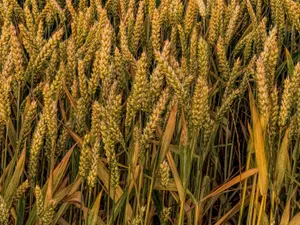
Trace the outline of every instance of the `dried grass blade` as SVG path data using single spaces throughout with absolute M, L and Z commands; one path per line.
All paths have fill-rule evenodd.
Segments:
M 166 155 L 169 149 L 170 144 L 172 139 L 176 124 L 176 121 L 177 109 L 178 108 L 177 104 L 175 104 L 170 113 L 170 114 L 166 128 L 162 138 L 161 148 L 159 157 L 159 161 L 158 165 L 162 162 Z
M 292 219 L 289 223 L 288 225 L 300 225 L 300 213 L 297 213 Z
M 180 199 L 183 203 L 184 201 L 184 191 L 179 175 L 178 171 L 177 171 L 175 163 L 173 158 L 171 152 L 168 152 L 167 155 L 166 154 L 169 163 L 170 169 L 171 167 L 172 174 L 173 174 L 176 185 Z
M 266 158 L 265 153 L 264 138 L 262 129 L 257 109 L 255 105 L 254 99 L 251 90 L 249 93 L 250 104 L 251 114 L 253 122 L 253 138 L 256 161 L 257 167 L 259 171 L 258 185 L 259 185 L 261 195 L 265 195 L 267 194 L 268 186 L 268 171 Z
M 204 198 L 199 201 L 202 202 L 214 196 L 218 195 L 232 186 L 242 181 L 247 178 L 252 176 L 259 172 L 260 171 L 256 168 L 254 168 L 246 171 L 240 175 L 235 177 L 228 182 L 223 185 L 208 195 Z

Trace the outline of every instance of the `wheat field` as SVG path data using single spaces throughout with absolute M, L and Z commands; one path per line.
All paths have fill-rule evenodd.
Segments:
M 300 225 L 300 100 L 300 0 L 0 0 L 0 225 L 106 225 L 120 224 L 131 225 Z

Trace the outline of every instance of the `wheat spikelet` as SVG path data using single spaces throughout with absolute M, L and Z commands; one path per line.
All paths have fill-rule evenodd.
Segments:
M 160 49 L 160 41 L 161 37 L 160 36 L 161 30 L 159 18 L 160 18 L 159 14 L 157 9 L 155 9 L 153 14 L 152 25 L 152 34 L 151 39 L 152 37 L 152 43 L 154 51 L 159 51 Z
M 67 143 L 69 135 L 68 132 L 67 128 L 66 127 L 68 127 L 70 127 L 70 122 L 67 122 L 66 126 L 65 128 L 64 126 L 61 133 L 58 138 L 56 150 L 56 157 L 58 157 L 63 153 L 66 148 Z
M 5 201 L 1 195 L 0 196 L 0 223 L 4 225 L 8 225 L 9 219 L 9 209 L 8 209 Z
M 24 7 L 24 11 L 25 17 L 26 27 L 27 25 L 28 29 L 31 33 L 34 32 L 35 32 L 36 26 L 36 24 L 35 24 L 33 16 L 29 8 L 29 6 L 27 3 Z
M 208 39 L 209 43 L 213 44 L 216 42 L 218 35 L 219 37 L 220 27 L 220 22 L 222 14 L 222 9 L 221 9 L 223 5 L 219 3 L 221 3 L 221 1 L 217 0 L 213 1 L 218 4 L 217 5 L 217 6 L 212 8 L 212 13 L 209 25 L 209 34 Z
M 125 25 L 128 29 L 128 34 L 131 35 L 133 31 L 135 18 L 134 19 L 135 9 L 135 0 L 129 0 L 127 12 L 126 13 L 125 22 L 124 27 Z
M 40 70 L 41 70 L 44 64 L 46 59 L 50 56 L 52 52 L 54 47 L 56 46 L 58 42 L 61 38 L 63 34 L 63 29 L 61 29 L 52 36 L 44 46 L 41 50 L 37 57 L 35 58 L 34 62 L 30 61 L 30 62 L 25 73 L 25 77 L 26 79 L 29 75 L 33 76 Z
M 195 91 L 192 100 L 192 106 L 191 110 L 192 116 L 192 123 L 195 129 L 198 130 L 202 127 L 205 121 L 208 116 L 209 111 L 208 98 L 208 93 L 209 91 L 207 82 L 205 77 L 199 76 L 195 89 Z
M 276 25 L 278 28 L 278 43 L 280 46 L 283 41 L 285 33 L 286 28 L 285 25 L 285 15 L 284 11 L 283 2 L 278 0 L 276 0 L 276 17 L 275 22 L 276 20 Z
M 293 106 L 296 101 L 297 91 L 299 89 L 300 85 L 300 63 L 298 62 L 295 67 L 291 78 L 291 84 L 290 89 L 292 90 L 290 90 L 292 97 L 291 101 Z
M 43 92 L 44 102 L 44 106 L 43 113 L 45 117 L 45 122 L 49 133 L 48 133 L 51 137 L 54 136 L 55 136 L 57 128 L 56 125 L 56 119 L 55 121 L 56 115 L 55 117 L 56 111 L 56 104 L 54 100 L 52 98 L 52 92 L 50 91 L 49 84 L 47 83 L 44 88 Z
M 94 48 L 96 51 L 96 45 L 100 44 L 101 36 L 102 26 L 102 20 L 106 18 L 104 17 L 105 18 L 100 18 L 100 22 L 98 22 L 94 23 L 88 33 L 85 41 L 83 45 L 78 49 L 77 54 L 80 57 L 88 58 L 91 59 L 85 55 L 89 55 L 93 52 Z M 87 59 L 83 61 L 85 62 L 89 62 L 89 60 Z
M 20 42 L 19 41 L 17 37 L 17 35 L 15 27 L 12 24 L 10 27 L 11 39 L 10 39 L 12 55 L 14 63 L 15 71 L 15 77 L 18 82 L 21 82 L 23 77 L 24 68 L 23 67 L 24 64 L 23 59 L 23 53 Z
M 49 135 L 51 143 L 51 150 L 49 156 L 54 156 L 55 154 L 56 143 L 57 133 L 58 128 L 57 127 L 57 103 L 54 101 L 53 100 L 50 107 L 49 116 L 51 118 L 51 122 L 47 121 L 47 128 L 48 130 L 47 135 Z
M 254 45 L 256 49 L 256 53 L 257 51 L 258 53 L 263 51 L 265 42 L 266 42 L 267 38 L 266 26 L 266 22 L 267 22 L 265 17 L 264 17 L 259 24 L 255 30 L 255 34 Z
M 234 64 L 234 66 L 233 67 L 228 81 L 226 87 L 223 97 L 224 98 L 226 98 L 231 91 L 232 91 L 234 87 L 234 83 L 239 75 L 241 74 L 239 73 L 241 68 L 241 61 L 239 57 Z
M 264 66 L 262 58 L 260 57 L 256 62 L 256 81 L 257 91 L 258 107 L 261 115 L 262 115 L 267 118 L 269 116 L 267 116 L 269 112 L 270 108 L 270 98 L 268 90 L 268 81 L 266 75 Z
M 78 62 L 78 74 L 79 84 L 80 96 L 86 100 L 88 99 L 88 93 L 86 83 L 86 79 L 85 72 L 84 68 L 83 63 L 80 59 Z
M 100 80 L 100 70 L 101 54 L 101 50 L 98 50 L 96 53 L 96 57 L 93 66 L 93 70 L 91 78 L 89 80 L 88 87 L 88 91 L 91 97 L 92 96 L 95 94 L 98 84 Z
M 18 149 L 22 149 L 23 143 L 25 138 L 29 133 L 31 128 L 31 124 L 34 119 L 36 115 L 37 105 L 36 101 L 32 101 L 29 108 L 27 113 L 24 119 L 24 122 L 23 122 L 19 137 L 18 145 Z
M 247 61 L 248 63 L 248 61 L 251 57 L 253 53 L 254 50 L 253 50 L 255 43 L 255 35 L 256 35 L 254 31 L 252 36 L 251 34 L 252 37 L 247 39 L 247 42 L 246 40 L 243 56 L 245 64 Z
M 169 182 L 170 176 L 170 168 L 167 162 L 167 161 L 164 160 L 159 166 L 159 171 L 161 178 L 160 182 L 163 187 L 166 188 Z
M 169 0 L 164 0 L 162 1 L 161 2 L 159 7 L 160 15 L 160 23 L 162 24 L 167 22 L 169 18 L 169 10 L 171 1 Z
M 278 91 L 276 85 L 270 95 L 271 100 L 272 108 L 271 106 L 270 118 L 268 126 L 269 142 L 269 148 L 271 149 L 276 146 L 274 146 L 274 139 L 276 134 L 276 130 L 279 116 L 279 108 L 278 95 Z
M 190 73 L 194 75 L 196 73 L 198 66 L 197 54 L 198 38 L 198 33 L 196 28 L 194 26 L 194 28 L 191 34 L 190 41 L 190 50 L 189 67 Z
M 13 4 L 10 3 L 12 2 L 7 1 L 3 1 L 3 7 L 5 11 L 4 14 L 4 25 L 6 26 L 10 23 L 13 13 Z
M 35 190 L 36 200 L 37 216 L 40 217 L 42 216 L 44 209 L 44 199 L 41 188 L 37 185 L 36 184 Z
M 43 47 L 42 46 L 47 42 L 44 39 L 43 34 L 44 36 L 44 20 L 39 20 L 38 26 L 35 39 L 36 44 L 39 50 Z
M 91 135 L 87 134 L 84 137 L 84 139 L 80 154 L 79 165 L 79 175 L 83 178 L 81 179 L 86 179 L 88 175 L 91 165 L 91 149 L 89 145 L 90 145 L 91 139 Z
M 49 61 L 49 65 L 47 69 L 46 70 L 46 80 L 49 82 L 54 81 L 52 80 L 56 78 L 55 76 L 57 72 L 59 63 L 59 54 L 57 50 L 58 49 L 54 49 L 53 53 L 52 53 Z M 60 69 L 62 69 L 62 66 L 60 66 Z M 62 62 L 61 65 L 63 64 Z
M 78 22 L 76 29 L 77 27 L 76 36 L 76 44 L 77 48 L 81 47 L 83 45 L 86 38 L 88 34 L 90 25 L 92 24 L 93 15 L 92 10 L 91 8 L 87 8 L 87 9 L 85 12 L 81 11 L 78 13 L 77 20 L 77 24 Z
M 104 148 L 106 157 L 108 158 L 108 162 L 110 163 L 111 157 L 114 153 L 114 147 L 115 141 L 110 138 L 113 137 L 109 134 L 111 134 L 108 130 L 107 124 L 102 120 L 100 122 L 100 130 L 102 138 L 102 140 L 104 144 Z
M 10 31 L 9 24 L 6 25 L 5 24 L 1 30 L 2 34 L 0 38 L 0 53 L 1 59 L 4 59 L 5 58 L 7 53 L 9 52 L 10 48 L 10 43 L 9 45 L 10 37 Z
M 88 1 L 86 0 L 79 0 L 79 8 L 82 12 L 87 6 L 88 4 Z
M 270 0 L 270 5 L 271 13 L 271 17 L 273 22 L 276 23 L 276 12 L 277 14 L 276 10 L 276 6 L 277 0 Z
M 19 200 L 25 193 L 30 186 L 30 185 L 28 181 L 29 180 L 27 180 L 23 182 L 17 189 L 14 195 L 14 200 L 15 202 Z
M 300 22 L 299 9 L 299 5 L 295 2 L 291 0 L 284 0 L 283 3 L 286 9 L 287 13 L 287 14 L 289 18 L 295 25 L 298 31 L 300 30 Z
M 206 122 L 205 122 L 203 127 L 204 133 L 203 131 L 204 135 L 203 140 L 203 144 L 206 148 L 209 143 L 211 136 L 213 133 L 213 132 L 215 121 L 214 121 L 209 117 L 208 117 Z
M 257 24 L 257 19 L 255 13 L 251 4 L 250 0 L 247 0 L 246 3 L 248 4 L 246 4 L 249 15 L 251 19 L 252 23 Z
M 156 0 L 148 0 L 147 4 L 148 6 L 148 14 L 150 19 L 153 20 L 155 17 L 154 12 L 156 9 Z
M 8 55 L 6 60 L 4 60 L 4 64 L 2 72 L 2 78 L 6 78 L 7 79 L 10 75 L 14 73 L 14 67 L 13 58 L 12 60 L 13 54 L 11 50 L 10 53 Z
M 206 17 L 207 15 L 207 8 L 203 0 L 196 0 L 196 2 L 198 6 L 199 12 L 202 17 Z
M 70 88 L 72 85 L 73 79 L 75 75 L 76 71 L 76 50 L 73 36 L 72 39 L 71 37 L 67 43 L 67 60 L 66 71 L 64 79 L 64 81 L 67 87 Z
M 39 12 L 38 5 L 36 0 L 31 0 L 30 2 L 31 4 L 33 16 L 35 21 L 38 19 Z
M 171 56 L 169 61 L 171 66 L 175 71 L 176 74 L 178 74 L 178 77 L 181 83 L 183 83 L 184 88 L 186 88 L 186 82 L 190 82 L 188 81 L 190 80 L 189 75 L 188 58 L 186 57 L 181 57 L 181 61 L 179 65 L 179 62 L 172 56 Z
M 88 175 L 87 180 L 87 184 L 90 189 L 90 190 L 94 187 L 95 187 L 97 175 L 97 172 L 98 168 L 97 168 L 100 158 L 99 158 L 100 140 L 98 139 L 96 139 L 95 143 L 92 149 L 91 158 L 92 156 L 91 163 L 91 168 Z
M 65 65 L 62 63 L 61 63 L 54 79 L 52 83 L 51 82 L 50 90 L 50 94 L 51 92 L 53 96 L 59 96 L 59 94 L 63 95 L 62 89 L 63 91 L 63 86 L 64 78 L 66 73 L 65 69 Z
M 216 121 L 220 123 L 223 116 L 228 110 L 231 106 L 235 99 L 243 95 L 247 88 L 248 80 L 249 76 L 252 72 L 252 68 L 250 68 L 254 66 L 254 60 L 252 60 L 249 65 L 250 65 L 243 77 L 241 82 L 238 88 L 233 91 L 232 92 L 227 98 L 223 99 L 222 105 L 221 106 L 218 111 L 216 117 Z
M 55 203 L 54 201 L 50 201 L 49 205 L 45 208 L 40 218 L 41 221 L 43 225 L 48 225 L 52 224 L 54 216 L 55 216 Z
M 27 31 L 23 24 L 21 24 L 19 25 L 20 33 L 21 33 L 23 37 L 22 41 L 24 46 L 26 50 L 32 58 L 38 54 L 37 48 L 38 48 L 35 42 L 33 36 L 32 38 L 31 32 Z
M 87 100 L 85 98 L 81 97 L 80 97 L 77 103 L 75 111 L 76 124 L 75 128 L 76 130 L 79 134 L 83 134 L 85 130 L 86 118 L 86 117 L 88 113 Z
M 110 113 L 112 120 L 116 122 L 116 124 L 120 124 L 121 120 L 122 107 L 121 102 L 122 104 L 122 96 L 121 94 L 117 95 L 115 94 L 113 90 L 112 90 L 108 99 L 107 104 L 107 111 L 110 112 Z M 113 84 L 116 85 L 117 83 Z
M 43 20 L 47 25 L 53 23 L 54 20 L 56 16 L 56 11 L 55 6 L 50 2 L 52 1 L 47 1 L 44 8 L 42 9 L 41 14 L 40 12 L 38 19 L 39 17 L 39 21 Z
M 128 37 L 126 33 L 125 25 L 122 21 L 120 24 L 120 34 L 121 50 L 123 57 L 123 58 L 125 62 L 129 62 L 133 64 L 134 66 L 135 62 L 135 59 L 129 50 L 128 45 Z
M 264 45 L 264 49 L 261 55 L 264 65 L 265 69 L 266 77 L 268 80 L 268 90 L 270 90 L 273 86 L 275 74 L 275 69 L 277 62 L 278 53 L 277 38 L 277 29 L 276 27 L 272 29 L 269 36 L 266 40 Z
M 164 77 L 159 66 L 157 66 L 152 73 L 150 77 L 150 88 L 149 93 L 150 91 L 151 100 L 152 102 L 159 96 L 162 89 L 163 84 L 164 80 Z
M 188 36 L 185 32 L 183 26 L 180 24 L 177 25 L 177 29 L 179 36 L 179 37 L 181 48 L 182 53 L 183 57 L 188 57 L 188 47 L 186 41 L 187 36 Z
M 225 39 L 226 28 L 228 27 L 229 23 L 230 20 L 234 10 L 234 6 L 232 2 L 231 1 L 229 5 L 229 2 L 227 6 L 226 4 L 223 12 L 224 13 L 223 22 L 223 30 L 225 32 L 220 35 Z
M 9 3 L 11 8 L 8 10 L 12 10 L 11 11 L 9 14 L 10 17 L 14 16 L 12 17 L 15 17 L 10 19 L 15 19 L 15 20 L 20 22 L 23 23 L 25 22 L 25 18 L 23 9 L 20 6 L 17 1 L 12 1 Z
M 133 220 L 132 220 L 131 224 L 134 225 L 141 225 L 143 224 L 143 220 L 146 208 L 147 207 L 144 206 L 140 207 L 140 212 L 138 213 L 137 214 Z
M 209 47 L 206 41 L 201 37 L 200 38 L 198 44 L 198 58 L 199 72 L 199 76 L 201 76 L 204 78 L 206 78 L 208 74 L 209 58 Z
M 145 4 L 144 0 L 142 0 L 139 2 L 138 13 L 137 11 L 136 21 L 134 25 L 133 34 L 131 35 L 133 35 L 131 39 L 131 46 L 132 52 L 135 52 L 137 49 L 138 45 L 143 33 L 143 29 L 144 15 L 144 10 Z
M 162 211 L 160 216 L 162 221 L 164 225 L 166 225 L 169 219 L 171 212 L 172 208 L 170 207 L 163 207 Z
M 96 100 L 93 104 L 92 109 L 91 127 L 91 136 L 94 137 L 99 137 L 100 133 L 100 106 L 98 102 Z
M 135 114 L 138 110 L 145 109 L 148 103 L 148 97 L 147 99 L 149 87 L 148 81 L 146 75 L 146 57 L 144 52 L 137 64 L 137 71 L 134 80 L 131 93 L 128 98 L 127 106 L 126 107 L 127 111 L 126 116 L 126 127 L 129 127 L 132 119 Z
M 218 65 L 220 72 L 222 76 L 225 80 L 228 80 L 230 75 L 230 70 L 226 55 L 225 46 L 224 47 L 224 42 L 223 38 L 219 38 L 217 45 L 217 51 L 218 61 Z
M 77 14 L 72 4 L 71 0 L 66 0 L 66 4 L 67 8 L 69 11 L 72 17 L 73 22 L 76 22 L 77 16 Z
M 161 116 L 161 115 L 165 108 L 168 100 L 169 98 L 169 90 L 170 89 L 166 88 L 161 95 L 160 99 L 158 101 L 153 109 L 148 121 L 143 131 L 143 133 L 140 141 L 143 151 L 140 151 L 140 158 L 143 157 L 144 157 L 144 149 L 145 151 L 148 147 L 149 149 L 149 144 L 151 140 L 151 137 L 152 139 L 156 128 L 159 123 Z
M 293 99 L 291 88 L 291 82 L 290 78 L 286 78 L 284 81 L 284 88 L 281 101 L 280 108 L 278 125 L 283 128 L 286 124 L 290 114 L 292 105 L 292 97 Z
M 1 142 L 3 137 L 5 126 L 9 125 L 8 124 L 8 120 L 10 116 L 10 102 L 9 98 L 10 84 L 10 79 L 6 80 L 4 80 L 4 76 L 1 80 L 2 85 L 0 87 L 0 142 Z
M 115 119 L 108 111 L 109 110 L 103 107 L 104 106 L 99 105 L 99 110 L 98 108 L 102 121 L 101 121 L 103 124 L 103 128 L 101 132 L 101 135 L 103 132 L 103 138 L 104 140 L 106 136 L 110 141 L 113 141 L 113 145 L 114 144 L 118 142 L 125 144 L 122 142 L 124 142 L 122 133 L 120 131 L 119 127 L 117 123 L 119 118 Z M 104 126 L 106 130 L 104 132 Z
M 237 21 L 240 10 L 240 6 L 238 4 L 234 9 L 232 15 L 230 15 L 230 19 L 226 30 L 225 35 L 224 44 L 227 46 L 231 40 L 233 35 L 233 34 Z
M 252 44 L 252 40 L 254 37 L 255 32 L 254 34 L 254 32 L 250 32 L 250 33 L 245 36 L 245 37 L 240 39 L 237 43 L 234 50 L 234 54 L 237 55 L 237 52 L 238 54 L 241 50 L 242 49 L 243 49 L 248 42 L 251 41 Z
M 161 67 L 164 74 L 166 78 L 167 83 L 173 88 L 178 98 L 179 99 L 183 100 L 186 96 L 186 92 L 183 86 L 174 70 L 170 65 L 167 60 L 165 56 L 159 53 L 157 53 L 157 58 L 158 62 Z
M 100 62 L 100 78 L 103 79 L 109 76 L 109 64 L 111 47 L 112 37 L 112 29 L 110 25 L 106 25 L 103 31 L 103 36 L 101 41 L 101 45 Z
M 33 181 L 35 179 L 37 175 L 37 171 L 39 158 L 40 152 L 43 145 L 43 141 L 46 131 L 45 115 L 41 115 L 40 120 L 39 120 L 32 139 L 32 142 L 30 150 L 30 154 L 29 173 L 30 177 Z
M 119 168 L 118 168 L 116 156 L 115 154 L 112 154 L 110 161 L 110 167 L 109 165 L 110 173 L 110 184 L 113 190 L 116 190 L 117 186 L 118 188 L 120 177 Z
M 287 77 L 284 82 L 284 88 L 282 96 L 280 108 L 278 125 L 281 127 L 285 126 L 290 116 L 292 108 L 293 108 L 295 103 L 296 103 L 297 95 L 300 83 L 300 63 L 298 63 L 295 67 L 293 75 L 291 78 Z
M 192 31 L 194 24 L 196 21 L 196 19 L 198 11 L 198 6 L 196 2 L 196 0 L 191 0 L 186 4 L 188 4 L 187 7 L 185 14 L 184 22 L 184 26 L 186 34 L 188 34 Z
M 169 21 L 171 25 L 176 25 L 180 23 L 183 19 L 183 7 L 184 9 L 182 2 L 179 0 L 174 0 L 170 2 L 169 9 Z
M 262 16 L 262 0 L 257 0 L 256 7 L 256 15 L 257 21 L 260 21 Z
M 10 92 L 11 84 L 10 86 L 11 81 L 11 77 L 7 79 L 6 80 L 3 76 L 0 80 L 1 80 L 0 93 L 0 120 L 4 121 L 8 121 L 8 118 L 9 120 L 11 114 L 10 99 Z
M 110 92 L 111 87 L 113 84 L 115 80 L 115 79 L 114 75 L 113 70 L 114 65 L 112 63 L 109 67 L 109 71 L 111 71 L 107 74 L 110 76 L 104 78 L 102 82 L 101 99 L 101 101 L 106 102 L 106 101 L 108 98 L 111 91 Z
M 115 48 L 113 63 L 114 63 L 114 71 L 116 79 L 117 79 L 119 88 L 122 89 L 126 87 L 126 75 L 124 67 L 124 62 L 120 51 L 119 48 Z
M 120 8 L 119 15 L 121 20 L 124 20 L 125 18 L 128 4 L 128 0 L 123 0 L 125 1 L 121 1 L 119 2 Z

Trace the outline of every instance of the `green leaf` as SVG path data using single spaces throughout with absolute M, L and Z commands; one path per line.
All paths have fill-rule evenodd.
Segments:
M 292 75 L 294 70 L 294 65 L 293 60 L 290 53 L 287 48 L 285 48 L 286 56 L 286 61 L 288 69 L 288 74 Z
M 103 189 L 98 195 L 90 212 L 88 216 L 88 220 L 87 218 L 88 223 L 86 224 L 91 225 L 96 225 L 97 223 L 97 219 L 100 206 L 100 202 L 102 195 Z
M 15 193 L 19 185 L 21 176 L 23 172 L 25 161 L 26 152 L 24 147 L 24 149 L 15 168 L 14 174 L 13 175 L 10 180 L 10 182 L 7 187 L 4 194 L 4 198 L 8 206 L 10 207 L 11 204 Z

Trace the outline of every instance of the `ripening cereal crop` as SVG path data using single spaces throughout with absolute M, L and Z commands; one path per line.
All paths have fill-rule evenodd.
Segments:
M 0 0 L 0 225 L 112 225 L 117 224 L 136 225 L 300 225 L 300 0 Z

